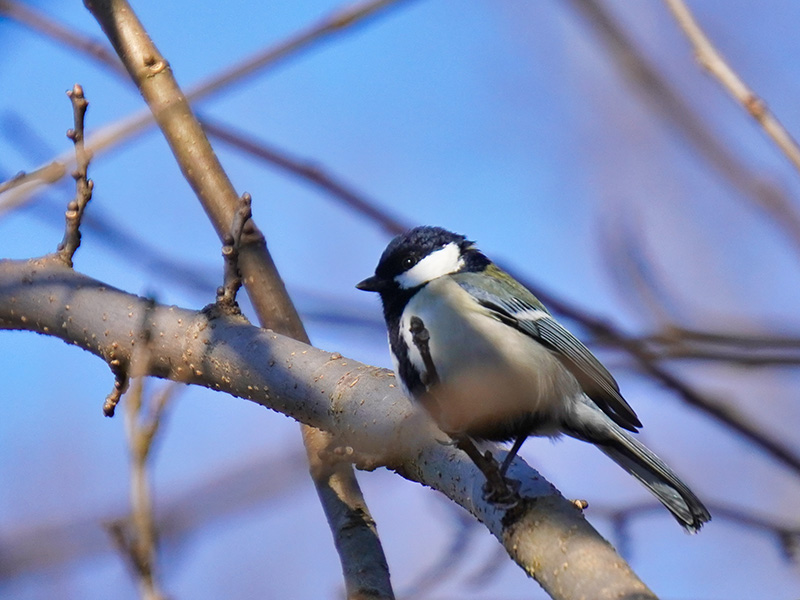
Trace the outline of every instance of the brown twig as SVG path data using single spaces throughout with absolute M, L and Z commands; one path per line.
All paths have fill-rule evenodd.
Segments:
M 251 195 L 245 192 L 240 199 L 231 226 L 230 233 L 224 236 L 223 241 L 222 253 L 224 261 L 224 278 L 223 285 L 218 288 L 216 303 L 225 310 L 229 312 L 239 312 L 236 296 L 242 284 L 241 274 L 238 262 L 240 245 L 243 233 L 248 224 L 252 227 Z
M 127 390 L 129 386 L 129 377 L 126 368 L 123 367 L 118 359 L 111 359 L 109 363 L 114 375 L 114 386 L 112 390 L 106 398 L 103 404 L 103 412 L 106 417 L 113 417 L 117 406 L 123 395 Z
M 763 335 L 754 336 L 746 334 L 723 334 L 689 331 L 671 327 L 651 335 L 633 338 L 652 360 L 693 360 L 719 362 L 749 366 L 789 366 L 800 365 L 800 340 L 776 336 L 772 337 Z
M 13 0 L 0 0 L 0 14 L 21 24 L 38 33 L 63 45 L 90 56 L 116 71 L 119 75 L 126 76 L 124 69 L 116 55 L 109 51 L 107 45 L 100 40 L 78 34 L 72 29 L 26 4 Z
M 142 600 L 163 600 L 165 596 L 158 581 L 157 571 L 158 538 L 150 487 L 149 464 L 154 440 L 162 422 L 162 418 L 176 388 L 175 384 L 168 384 L 152 402 L 149 415 L 144 416 L 144 378 L 137 377 L 126 396 L 125 421 L 131 460 L 131 487 L 130 491 L 131 513 L 130 518 L 112 521 L 107 526 L 117 547 L 125 559 L 138 583 Z
M 29 175 L 24 171 L 20 171 L 14 175 L 10 178 L 0 184 L 0 195 L 7 190 L 11 189 L 26 178 Z
M 800 170 L 800 148 L 794 139 L 769 109 L 766 104 L 741 78 L 730 66 L 705 34 L 683 0 L 664 0 L 679 26 L 693 47 L 698 63 L 722 85 L 762 127 L 765 132 L 799 172 Z
M 90 155 L 85 148 L 84 141 L 84 127 L 85 115 L 88 105 L 81 86 L 77 84 L 67 93 L 72 103 L 73 110 L 74 127 L 67 132 L 67 137 L 73 141 L 76 160 L 76 168 L 73 174 L 76 184 L 76 192 L 75 199 L 69 203 L 65 216 L 66 223 L 64 236 L 57 250 L 57 256 L 69 266 L 73 266 L 73 258 L 81 240 L 80 225 L 86 207 L 92 196 L 93 181 L 88 179 L 88 168 L 90 160 Z
M 140 336 L 134 345 L 128 365 L 128 369 L 133 381 L 126 394 L 125 428 L 128 441 L 131 466 L 131 485 L 130 492 L 131 514 L 129 519 L 110 523 L 107 527 L 116 545 L 130 567 L 139 587 L 142 600 L 165 600 L 157 575 L 158 536 L 155 521 L 149 474 L 149 465 L 152 455 L 153 444 L 160 427 L 167 407 L 178 388 L 175 383 L 169 383 L 149 403 L 148 409 L 145 408 L 144 378 L 151 370 L 152 351 L 151 344 L 152 337 L 151 324 L 155 301 L 148 299 L 141 317 Z

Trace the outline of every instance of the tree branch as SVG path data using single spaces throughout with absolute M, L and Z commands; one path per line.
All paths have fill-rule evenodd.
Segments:
M 210 319 L 205 312 L 151 304 L 145 299 L 117 290 L 45 258 L 26 261 L 0 261 L 0 328 L 28 330 L 55 336 L 105 359 L 129 365 L 136 345 L 143 343 L 141 323 L 150 333 L 149 375 L 216 389 L 261 404 L 312 426 L 336 433 L 337 444 L 354 447 L 359 455 L 371 456 L 370 467 L 384 465 L 409 479 L 437 489 L 476 516 L 504 546 L 512 558 L 554 598 L 590 597 L 600 600 L 605 598 L 654 599 L 652 594 L 604 539 L 586 522 L 580 511 L 519 458 L 513 463 L 510 475 L 521 482 L 522 503 L 507 512 L 482 500 L 483 476 L 462 453 L 435 440 L 438 431 L 422 411 L 414 411 L 388 371 L 371 367 L 252 326 L 228 315 Z M 493 447 L 492 454 L 501 455 L 504 451 Z
M 64 237 L 58 247 L 57 256 L 68 265 L 72 267 L 74 255 L 80 245 L 81 239 L 80 226 L 86 206 L 92 197 L 93 183 L 88 177 L 88 168 L 90 160 L 90 154 L 86 151 L 84 141 L 84 128 L 85 114 L 88 107 L 88 102 L 80 85 L 75 84 L 71 90 L 67 92 L 73 108 L 73 116 L 74 126 L 67 131 L 67 137 L 72 140 L 74 146 L 76 158 L 76 168 L 73 174 L 76 184 L 75 199 L 69 203 L 66 213 L 66 223 Z
M 238 196 L 173 76 L 168 63 L 151 40 L 126 0 L 86 0 L 85 4 L 98 21 L 151 110 L 185 176 L 224 244 L 237 215 Z M 321 454 L 331 442 L 324 433 L 303 432 L 312 476 L 324 507 L 342 565 L 348 597 L 354 600 L 366 596 L 390 600 L 394 598 L 385 555 L 351 466 L 338 465 L 331 476 L 317 476 L 320 472 L 329 473 Z M 250 218 L 237 244 L 238 264 L 246 288 L 262 325 L 307 343 L 308 337 L 269 253 L 263 236 Z M 356 12 L 332 20 L 330 27 L 337 30 L 364 16 Z
M 761 126 L 766 133 L 799 172 L 800 170 L 800 148 L 790 134 L 768 108 L 765 102 L 753 92 L 730 66 L 705 34 L 693 16 L 687 5 L 681 0 L 664 0 L 679 26 L 693 47 L 698 63 L 724 87 Z

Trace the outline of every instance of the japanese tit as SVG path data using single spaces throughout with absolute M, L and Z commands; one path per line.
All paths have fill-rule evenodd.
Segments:
M 454 436 L 466 435 L 476 440 L 515 441 L 501 470 L 503 474 L 527 436 L 570 436 L 593 444 L 648 488 L 688 532 L 696 532 L 711 516 L 693 492 L 651 451 L 632 436 L 642 424 L 622 395 L 614 378 L 579 340 L 560 325 L 530 291 L 495 265 L 465 237 L 438 227 L 417 227 L 393 239 L 381 256 L 374 275 L 357 284 L 358 289 L 380 293 L 395 370 L 406 393 L 423 404 L 443 431 Z

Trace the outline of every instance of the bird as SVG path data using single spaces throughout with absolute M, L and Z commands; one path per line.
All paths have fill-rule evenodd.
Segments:
M 382 253 L 374 274 L 356 285 L 357 289 L 380 294 L 394 369 L 404 392 L 428 411 L 441 430 L 450 435 L 487 476 L 487 483 L 508 481 L 505 473 L 528 436 L 559 437 L 563 434 L 594 445 L 645 486 L 689 533 L 695 533 L 712 517 L 701 501 L 659 457 L 634 437 L 643 425 L 621 393 L 618 383 L 590 350 L 553 317 L 532 292 L 496 265 L 468 238 L 439 227 L 421 225 L 395 237 Z M 501 467 L 487 470 L 483 456 L 470 441 L 514 442 Z

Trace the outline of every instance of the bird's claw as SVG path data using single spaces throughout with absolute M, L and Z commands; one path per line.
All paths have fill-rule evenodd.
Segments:
M 483 497 L 486 502 L 505 508 L 510 508 L 516 505 L 520 499 L 518 492 L 520 488 L 520 481 L 503 477 L 500 481 L 491 481 L 487 480 L 483 487 Z

